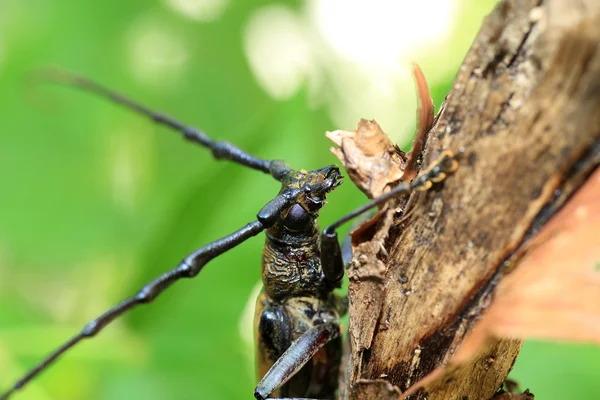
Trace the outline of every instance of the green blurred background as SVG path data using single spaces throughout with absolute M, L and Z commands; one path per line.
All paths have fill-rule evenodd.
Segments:
M 88 2 L 69 0 L 1 0 L 0 5 L 0 251 L 0 388 L 5 389 L 42 357 L 80 329 L 82 325 L 178 261 L 196 247 L 227 234 L 253 219 L 256 211 L 278 191 L 278 185 L 260 173 L 212 160 L 207 152 L 133 114 L 82 93 L 50 85 L 32 86 L 29 73 L 42 66 L 59 66 L 86 74 L 151 106 L 200 127 L 214 137 L 227 140 L 260 157 L 286 159 L 292 166 L 312 169 L 338 161 L 329 153 L 325 130 L 353 129 L 360 117 L 376 118 L 405 150 L 414 131 L 415 100 L 409 62 L 416 59 L 425 71 L 438 107 L 451 86 L 455 73 L 486 13 L 493 7 L 494 0 L 425 1 L 420 5 L 376 1 L 362 8 L 341 1 L 111 0 Z M 181 282 L 153 303 L 118 321 L 98 337 L 77 347 L 20 393 L 14 399 L 251 399 L 254 385 L 251 313 L 259 276 L 262 238 L 253 239 L 209 264 L 196 280 Z M 589 346 L 527 342 L 511 376 L 542 399 L 590 398 L 600 390 L 600 349 Z M 348 182 L 331 194 L 320 223 L 325 224 L 365 201 L 362 195 Z

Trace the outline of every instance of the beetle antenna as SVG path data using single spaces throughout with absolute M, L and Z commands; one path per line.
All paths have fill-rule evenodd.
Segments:
M 282 160 L 265 160 L 255 157 L 226 141 L 215 141 L 200 129 L 187 125 L 169 116 L 146 107 L 124 95 L 106 87 L 92 80 L 65 70 L 57 69 L 40 70 L 35 76 L 36 80 L 47 81 L 77 88 L 111 101 L 150 119 L 158 124 L 166 126 L 181 133 L 185 139 L 189 140 L 209 149 L 215 159 L 227 159 L 237 163 L 272 175 L 275 179 L 280 180 L 290 169 Z

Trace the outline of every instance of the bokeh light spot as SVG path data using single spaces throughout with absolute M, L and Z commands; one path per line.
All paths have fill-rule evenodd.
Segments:
M 182 36 L 177 33 L 175 29 L 162 20 L 153 16 L 145 16 L 133 23 L 127 38 L 127 49 L 126 53 L 129 60 L 129 64 L 134 74 L 142 83 L 157 86 L 163 86 L 170 81 L 174 81 L 181 76 L 189 55 L 188 47 Z
M 363 64 L 369 64 L 374 68 L 393 69 L 405 62 L 412 49 L 439 38 L 450 30 L 455 0 L 424 0 L 416 2 L 393 2 L 385 0 L 375 0 L 368 2 L 351 2 L 340 0 L 314 0 L 309 3 L 309 11 L 317 26 L 331 46 L 345 58 Z
M 245 29 L 244 40 L 244 49 L 252 70 L 257 80 L 267 93 L 277 99 L 286 99 L 293 95 L 299 88 L 313 67 L 313 61 L 310 46 L 306 38 L 304 22 L 291 10 L 278 4 L 261 8 L 251 16 Z
M 196 21 L 207 22 L 213 21 L 219 18 L 225 11 L 229 4 L 229 0 L 162 0 L 171 9 L 185 17 Z
M 4 61 L 5 56 L 5 52 L 2 41 L 1 43 L 0 41 L 0 73 L 2 72 Z
M 151 162 L 151 150 L 152 136 L 134 124 L 116 129 L 111 133 L 105 135 L 108 139 L 108 155 L 106 163 L 108 170 L 111 196 L 116 206 L 121 210 L 128 213 L 134 213 L 143 187 L 147 183 Z

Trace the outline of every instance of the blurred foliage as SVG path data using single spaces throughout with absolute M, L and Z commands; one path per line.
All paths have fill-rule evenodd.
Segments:
M 108 0 L 100 3 L 65 0 L 4 0 L 0 5 L 0 181 L 0 388 L 4 389 L 54 347 L 79 330 L 83 324 L 177 262 L 194 248 L 231 232 L 253 219 L 257 210 L 277 192 L 279 186 L 266 176 L 223 162 L 213 161 L 207 152 L 133 114 L 70 89 L 31 85 L 31 71 L 43 66 L 59 66 L 86 74 L 154 107 L 198 126 L 213 136 L 230 141 L 263 158 L 284 158 L 294 167 L 316 168 L 334 162 L 324 131 L 345 127 L 334 126 L 325 107 L 310 107 L 306 89 L 283 101 L 274 101 L 256 84 L 243 52 L 243 26 L 254 11 L 273 2 L 261 0 L 231 2 L 221 16 L 208 24 L 183 18 L 158 1 Z M 251 293 L 259 279 L 261 239 L 254 239 L 212 262 L 196 280 L 178 283 L 155 303 L 132 312 L 93 340 L 76 347 L 14 399 L 227 399 L 250 398 L 255 383 L 252 346 L 246 339 L 252 327 L 241 315 L 253 301 Z M 544 399 L 588 397 L 599 389 L 598 348 L 534 343 L 526 345 L 513 377 Z M 428 54 L 425 71 L 443 63 L 459 64 L 482 19 L 494 1 L 469 1 L 462 7 L 451 48 L 440 60 L 434 47 Z M 147 66 L 130 43 L 137 30 L 153 24 L 165 29 L 185 46 L 184 56 L 174 42 L 161 45 L 172 59 L 150 79 L 138 79 Z M 332 193 L 322 215 L 323 225 L 365 201 L 350 183 Z M 431 84 L 438 106 L 451 86 L 453 75 Z M 176 57 L 184 57 L 184 67 L 177 67 Z M 291 8 L 301 9 L 302 3 L 287 2 Z M 150 37 L 149 46 L 162 44 Z

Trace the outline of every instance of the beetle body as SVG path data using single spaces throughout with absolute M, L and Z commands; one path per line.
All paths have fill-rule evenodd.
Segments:
M 324 198 L 312 198 L 308 195 L 301 198 L 281 215 L 279 221 L 267 230 L 262 261 L 262 279 L 264 287 L 257 301 L 255 316 L 255 329 L 257 372 L 260 380 L 290 345 L 304 333 L 315 326 L 326 322 L 333 323 L 339 328 L 339 317 L 346 313 L 346 305 L 342 298 L 332 291 L 338 285 L 333 285 L 325 278 L 321 265 L 321 250 L 320 231 L 317 221 L 319 209 L 324 203 Z M 320 349 L 312 359 L 271 397 L 309 397 L 323 399 L 335 398 L 342 352 L 339 336 Z M 328 173 L 338 174 L 337 167 L 331 166 L 315 171 L 292 171 L 282 182 L 282 191 L 287 188 L 301 188 L 324 180 Z
M 392 189 L 342 217 L 321 231 L 317 221 L 320 209 L 325 205 L 327 194 L 342 183 L 338 166 L 330 165 L 313 171 L 293 170 L 280 160 L 264 160 L 253 156 L 228 142 L 212 140 L 203 132 L 141 105 L 88 79 L 69 74 L 59 73 L 48 76 L 51 80 L 98 94 L 179 132 L 187 139 L 209 149 L 216 159 L 226 159 L 270 175 L 281 183 L 281 191 L 257 213 L 256 219 L 230 234 L 201 247 L 186 256 L 173 268 L 166 271 L 140 288 L 138 292 L 120 302 L 86 324 L 80 331 L 58 347 L 31 369 L 0 397 L 4 400 L 23 387 L 79 342 L 94 337 L 113 321 L 134 308 L 150 303 L 164 291 L 180 280 L 196 277 L 210 261 L 262 232 L 266 233 L 262 262 L 262 279 L 264 288 L 257 301 L 255 320 L 258 371 L 260 380 L 254 392 L 255 398 L 262 400 L 273 397 L 333 399 L 336 395 L 341 358 L 340 317 L 346 313 L 348 304 L 333 291 L 339 287 L 344 274 L 344 263 L 336 230 L 339 226 L 398 195 L 428 189 L 435 183 L 443 180 L 459 166 L 452 152 L 446 150 L 430 168 L 410 182 L 400 182 Z

